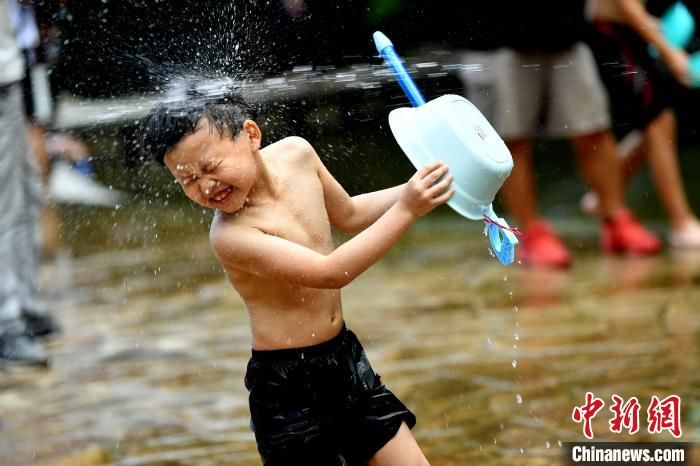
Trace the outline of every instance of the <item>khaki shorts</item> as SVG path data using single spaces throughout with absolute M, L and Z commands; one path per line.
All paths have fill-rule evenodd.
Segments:
M 541 134 L 552 137 L 570 138 L 609 129 L 611 125 L 607 94 L 601 82 L 593 56 L 588 47 L 581 42 L 563 51 L 552 53 L 522 53 L 506 48 L 485 52 L 469 51 L 464 54 L 461 76 L 466 89 L 467 97 L 488 119 L 503 139 L 512 140 L 532 137 Z

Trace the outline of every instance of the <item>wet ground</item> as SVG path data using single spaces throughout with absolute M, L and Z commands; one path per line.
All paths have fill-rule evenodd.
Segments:
M 583 440 L 581 425 L 570 420 L 573 407 L 582 404 L 587 390 L 607 402 L 593 423 L 596 440 L 672 440 L 669 433 L 646 433 L 646 410 L 651 396 L 679 395 L 682 399 L 683 441 L 700 441 L 700 255 L 666 253 L 654 259 L 608 258 L 597 253 L 595 232 L 587 222 L 570 222 L 560 225 L 576 253 L 575 267 L 565 272 L 533 270 L 517 265 L 506 268 L 490 257 L 478 224 L 439 213 L 415 226 L 391 254 L 343 291 L 345 319 L 360 337 L 374 366 L 387 384 L 417 415 L 419 422 L 413 432 L 433 465 L 563 465 L 561 442 Z M 116 464 L 125 466 L 186 465 L 260 465 L 248 422 L 247 395 L 242 382 L 249 351 L 248 318 L 243 303 L 224 279 L 207 245 L 205 219 L 194 209 L 159 209 L 133 217 L 124 210 L 79 212 L 80 221 L 65 216 L 65 251 L 46 261 L 41 276 L 54 313 L 65 329 L 62 335 L 48 344 L 53 364 L 50 369 L 0 368 L 0 465 L 59 465 Z M 642 405 L 641 432 L 633 436 L 611 434 L 608 428 L 610 397 L 615 393 L 625 398 L 636 396 Z

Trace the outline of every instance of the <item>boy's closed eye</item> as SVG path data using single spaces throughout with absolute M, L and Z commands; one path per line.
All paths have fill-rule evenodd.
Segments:
M 206 163 L 203 168 L 203 172 L 210 173 L 214 171 L 221 165 L 223 161 L 220 161 L 216 162 L 212 161 Z
M 182 179 L 181 184 L 186 187 L 191 185 L 197 181 L 198 177 L 195 175 L 191 175 Z

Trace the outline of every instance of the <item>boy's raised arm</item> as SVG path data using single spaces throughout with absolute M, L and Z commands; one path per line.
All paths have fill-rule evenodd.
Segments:
M 404 231 L 418 218 L 449 199 L 453 192 L 447 189 L 452 179 L 449 175 L 437 182 L 447 171 L 447 166 L 436 162 L 422 168 L 409 180 L 399 198 L 376 222 L 329 254 L 325 255 L 287 240 L 267 234 L 257 229 L 220 224 L 211 230 L 211 241 L 214 252 L 225 267 L 243 271 L 265 278 L 290 282 L 313 288 L 343 288 L 383 256 L 396 242 Z
M 347 233 L 356 233 L 363 230 L 376 221 L 394 205 L 400 197 L 405 187 L 405 184 L 377 191 L 350 197 L 343 187 L 331 174 L 320 159 L 311 145 L 306 143 L 310 158 L 316 169 L 324 191 L 325 203 L 331 224 L 340 231 Z

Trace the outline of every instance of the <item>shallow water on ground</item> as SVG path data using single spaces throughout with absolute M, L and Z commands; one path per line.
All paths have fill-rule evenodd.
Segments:
M 656 258 L 612 258 L 599 255 L 591 225 L 562 224 L 577 258 L 569 271 L 532 270 L 516 264 L 506 269 L 490 256 L 480 226 L 447 213 L 422 220 L 386 258 L 343 291 L 345 319 L 362 341 L 377 373 L 419 417 L 414 433 L 433 466 L 464 465 L 563 465 L 561 442 L 583 440 L 581 426 L 570 419 L 573 407 L 582 404 L 587 390 L 606 401 L 606 407 L 592 423 L 597 440 L 672 440 L 670 434 L 647 434 L 645 412 L 650 397 L 677 394 L 682 398 L 683 441 L 700 441 L 700 255 L 666 253 Z M 49 370 L 0 368 L 0 465 L 45 465 L 115 464 L 132 466 L 179 465 L 260 465 L 251 432 L 243 376 L 250 350 L 248 320 L 243 304 L 225 280 L 210 251 L 204 225 L 196 220 L 183 229 L 181 218 L 195 211 L 162 210 L 135 217 L 123 211 L 81 213 L 80 225 L 67 221 L 66 242 L 73 252 L 59 254 L 43 266 L 42 279 L 54 313 L 65 332 L 48 345 L 53 361 Z M 642 405 L 641 432 L 633 436 L 611 434 L 608 428 L 610 398 L 615 392 L 625 399 L 636 395 Z

